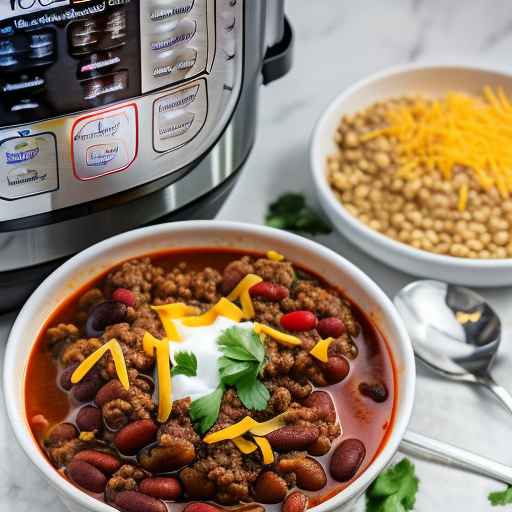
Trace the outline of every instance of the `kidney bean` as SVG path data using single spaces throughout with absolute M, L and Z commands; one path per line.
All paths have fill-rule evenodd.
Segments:
M 70 391 L 73 386 L 72 382 L 71 381 L 71 377 L 76 368 L 79 366 L 79 363 L 75 363 L 65 368 L 62 372 L 59 379 L 60 386 L 66 391 Z
M 182 487 L 180 482 L 177 478 L 171 477 L 153 477 L 144 479 L 139 485 L 139 491 L 153 497 L 165 500 L 176 500 L 182 493 Z
M 195 502 L 197 503 L 191 503 L 186 506 L 183 511 L 184 512 L 219 512 L 220 510 L 219 508 L 207 503 Z
M 80 431 L 94 432 L 95 431 L 101 431 L 103 427 L 102 413 L 101 410 L 93 406 L 85 406 L 80 409 L 77 415 L 76 419 L 76 423 Z
M 306 512 L 308 505 L 308 499 L 305 495 L 298 491 L 296 491 L 287 496 L 281 507 L 281 512 Z
M 268 434 L 266 436 L 272 447 L 278 450 L 290 451 L 295 450 L 300 450 L 304 449 L 313 443 L 319 437 L 320 433 L 318 428 L 313 426 L 286 426 Z
M 118 380 L 114 379 L 108 382 L 101 387 L 97 392 L 94 399 L 96 403 L 99 407 L 103 407 L 107 403 L 114 400 L 119 399 L 126 400 L 129 396 L 128 392 L 122 385 Z
M 127 311 L 127 306 L 121 302 L 113 301 L 106 301 L 94 306 L 91 310 L 85 324 L 85 333 L 88 338 L 99 338 L 103 333 L 105 328 L 109 325 L 120 323 L 126 319 Z
M 350 366 L 348 362 L 344 357 L 340 356 L 332 356 L 328 358 L 328 363 L 321 363 L 322 370 L 325 378 L 329 384 L 335 384 L 345 379 L 348 374 L 350 370 Z
M 287 288 L 278 284 L 270 282 L 260 282 L 250 288 L 249 292 L 252 297 L 262 298 L 268 301 L 273 302 L 277 302 L 286 298 L 289 296 L 289 292 Z
M 72 460 L 75 461 L 77 460 L 86 462 L 106 474 L 112 474 L 120 468 L 121 464 L 117 458 L 108 453 L 95 450 L 83 450 L 75 455 Z
M 388 397 L 388 391 L 384 383 L 378 382 L 370 384 L 365 382 L 361 382 L 359 386 L 359 391 L 362 395 L 367 397 L 378 403 L 382 403 L 386 401 Z
M 303 405 L 309 408 L 312 408 L 316 410 L 320 417 L 320 419 L 323 419 L 329 423 L 335 423 L 336 419 L 336 411 L 334 403 L 331 397 L 328 392 L 322 391 L 314 391 L 303 401 Z
M 311 491 L 317 491 L 323 488 L 327 482 L 327 478 L 324 470 L 320 463 L 311 457 L 294 457 L 296 458 L 281 459 L 277 465 L 277 469 L 283 473 L 295 473 L 297 485 L 300 489 Z
M 167 512 L 167 506 L 160 500 L 139 492 L 133 491 L 123 491 L 116 494 L 114 502 L 119 508 L 126 512 Z
M 263 471 L 258 477 L 254 485 L 254 490 L 256 501 L 266 504 L 273 504 L 281 502 L 287 494 L 288 488 L 286 482 L 279 475 L 272 471 Z
M 285 314 L 281 318 L 280 323 L 283 328 L 289 331 L 308 331 L 314 329 L 317 325 L 317 318 L 312 312 L 304 310 L 300 310 Z
M 354 477 L 362 463 L 366 455 L 366 450 L 364 445 L 359 439 L 347 439 L 340 444 L 334 451 L 331 458 L 329 467 L 331 475 L 333 478 L 340 482 L 346 482 L 350 480 Z
M 340 337 L 346 330 L 345 326 L 342 320 L 336 317 L 329 317 L 320 320 L 318 324 L 317 329 L 320 335 L 324 338 L 330 338 L 328 337 L 336 338 Z
M 71 392 L 73 396 L 77 401 L 82 402 L 88 402 L 94 399 L 95 395 L 102 385 L 103 381 L 98 371 L 93 369 L 79 382 L 73 386 Z
M 136 299 L 135 295 L 131 290 L 124 288 L 118 288 L 113 292 L 112 297 L 113 301 L 121 302 L 122 303 L 129 307 L 134 307 L 136 303 Z
M 208 499 L 213 497 L 216 492 L 215 484 L 204 476 L 204 474 L 190 467 L 187 467 L 180 471 L 179 475 L 180 479 L 183 484 L 185 491 L 189 498 L 194 499 Z
M 101 471 L 89 463 L 79 460 L 72 460 L 67 467 L 67 473 L 71 480 L 81 487 L 91 492 L 98 493 L 103 492 L 107 483 L 107 478 Z
M 60 444 L 69 441 L 78 437 L 78 432 L 75 426 L 70 423 L 60 423 L 51 429 L 48 437 L 48 441 L 52 444 Z
M 172 444 L 164 446 L 158 446 L 142 451 L 139 455 L 139 463 L 145 469 L 154 473 L 159 473 L 178 470 L 184 466 L 190 464 L 194 459 L 196 454 L 194 446 L 192 443 L 184 439 L 176 439 Z
M 321 456 L 329 452 L 331 446 L 331 442 L 327 436 L 320 436 L 317 440 L 307 447 L 307 450 L 310 455 L 317 456 Z
M 141 449 L 154 441 L 156 438 L 158 427 L 152 420 L 145 419 L 135 421 L 127 425 L 115 435 L 113 442 L 120 452 L 126 455 L 134 455 Z

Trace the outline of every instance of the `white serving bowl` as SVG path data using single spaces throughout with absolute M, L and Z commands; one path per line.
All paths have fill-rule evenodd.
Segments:
M 324 512 L 336 509 L 347 510 L 390 461 L 397 450 L 410 418 L 414 398 L 415 368 L 413 353 L 410 341 L 399 316 L 391 302 L 376 284 L 352 264 L 330 250 L 306 239 L 283 231 L 246 224 L 214 221 L 195 221 L 160 225 L 125 233 L 97 244 L 70 259 L 48 277 L 30 297 L 17 318 L 10 334 L 6 350 L 3 375 L 5 399 L 9 419 L 18 441 L 29 458 L 55 489 L 72 512 L 112 512 L 114 509 L 84 493 L 60 476 L 47 460 L 32 437 L 25 412 L 24 382 L 29 354 L 45 321 L 68 296 L 104 271 L 127 259 L 174 248 L 213 247 L 228 247 L 265 252 L 272 249 L 289 256 L 295 262 L 319 274 L 327 277 L 330 283 L 339 287 L 374 320 L 389 343 L 397 370 L 398 384 L 396 412 L 391 434 L 382 450 L 365 472 L 345 490 L 312 510 L 316 512 Z
M 484 86 L 501 87 L 506 91 L 512 91 L 512 74 L 489 69 L 455 66 L 430 66 L 410 65 L 381 72 L 355 84 L 335 98 L 329 105 L 315 127 L 310 150 L 311 166 L 314 180 L 322 206 L 336 228 L 348 239 L 364 251 L 392 267 L 411 274 L 469 286 L 512 286 L 512 259 L 499 259 L 491 260 L 458 258 L 426 252 L 394 240 L 368 227 L 345 209 L 334 194 L 327 180 L 327 157 L 336 153 L 335 133 L 342 117 L 365 109 L 375 102 L 398 96 L 419 94 L 431 97 L 438 97 L 456 89 L 471 94 L 480 94 Z

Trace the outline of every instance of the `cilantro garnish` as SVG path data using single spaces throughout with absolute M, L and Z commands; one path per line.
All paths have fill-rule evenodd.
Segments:
M 266 225 L 276 228 L 292 231 L 307 233 L 312 235 L 321 234 L 327 234 L 332 231 L 331 227 L 314 211 L 308 206 L 303 195 L 296 193 L 287 193 L 282 195 L 274 202 L 270 205 L 265 218 Z
M 406 512 L 412 510 L 415 504 L 419 481 L 415 475 L 415 466 L 406 458 L 382 473 L 378 477 L 369 488 L 366 494 L 366 512 Z
M 175 365 L 172 369 L 172 376 L 181 375 L 192 377 L 197 376 L 197 360 L 196 356 L 191 352 L 179 351 L 174 354 Z
M 202 434 L 209 430 L 217 420 L 225 386 L 234 386 L 239 398 L 245 407 L 252 410 L 262 410 L 266 408 L 270 395 L 268 390 L 258 378 L 265 362 L 265 350 L 260 338 L 254 331 L 250 329 L 234 326 L 221 333 L 217 340 L 218 347 L 224 355 L 218 359 L 220 382 L 219 387 L 212 393 L 193 401 L 189 410 L 189 414 L 197 430 Z
M 505 490 L 501 491 L 493 492 L 489 494 L 488 498 L 492 506 L 501 506 L 505 505 L 512 504 L 512 486 L 508 486 Z

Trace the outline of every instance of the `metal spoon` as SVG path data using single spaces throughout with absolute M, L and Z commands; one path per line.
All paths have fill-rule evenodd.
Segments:
M 404 322 L 411 339 L 416 357 L 434 371 L 448 379 L 483 385 L 493 392 L 508 411 L 512 413 L 512 395 L 496 383 L 490 374 L 490 368 L 495 358 L 501 339 L 501 323 L 499 317 L 480 295 L 468 289 L 432 280 L 424 280 L 411 283 L 405 287 L 396 295 L 394 302 Z

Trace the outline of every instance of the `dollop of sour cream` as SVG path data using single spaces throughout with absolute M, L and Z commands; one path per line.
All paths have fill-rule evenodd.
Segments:
M 197 357 L 197 372 L 196 376 L 177 375 L 172 377 L 173 393 L 173 400 L 189 397 L 193 400 L 213 392 L 220 385 L 218 359 L 222 354 L 217 344 L 217 340 L 223 331 L 235 325 L 241 328 L 253 329 L 254 325 L 250 322 L 237 323 L 220 315 L 211 325 L 200 327 L 186 327 L 179 320 L 175 321 L 182 338 L 180 342 L 170 342 L 170 355 L 172 364 L 175 365 L 174 353 L 181 351 L 191 352 Z

